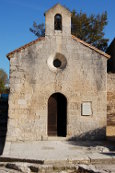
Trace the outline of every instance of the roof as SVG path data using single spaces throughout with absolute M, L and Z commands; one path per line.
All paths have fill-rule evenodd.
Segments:
M 72 39 L 82 44 L 87 47 L 88 47 L 98 53 L 106 57 L 107 58 L 111 58 L 109 57 L 111 56 L 106 53 L 100 50 L 89 44 L 84 41 L 81 40 L 73 35 L 72 34 Z M 13 54 L 19 52 L 24 49 L 40 41 L 45 40 L 45 37 L 41 37 L 37 39 L 27 44 L 26 44 L 23 46 L 11 52 L 6 55 L 8 59 L 12 58 Z
M 62 7 L 64 9 L 71 14 L 71 11 L 67 8 L 59 3 L 56 4 L 44 13 L 44 15 L 50 11 L 51 10 L 57 7 L 58 6 Z
M 37 39 L 31 42 L 30 42 L 19 48 L 18 48 L 11 52 L 6 55 L 8 59 L 10 59 L 14 53 L 20 52 L 22 50 L 38 42 L 42 40 L 45 40 L 45 37 L 41 37 Z
M 89 47 L 91 49 L 104 56 L 107 58 L 111 58 L 109 57 L 111 56 L 106 53 L 98 49 L 90 44 L 89 44 L 82 40 L 78 38 L 73 35 L 72 34 L 72 38 L 76 41 L 79 42 L 87 47 Z

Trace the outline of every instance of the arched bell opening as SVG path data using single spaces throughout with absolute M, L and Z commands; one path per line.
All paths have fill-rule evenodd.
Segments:
M 60 14 L 56 14 L 54 18 L 54 30 L 60 30 L 61 32 L 62 28 L 62 16 Z

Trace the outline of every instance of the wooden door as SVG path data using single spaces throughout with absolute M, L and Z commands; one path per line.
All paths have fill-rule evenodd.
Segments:
M 53 93 L 55 94 L 51 95 L 48 101 L 48 136 L 61 136 L 65 137 L 66 135 L 66 134 L 67 128 L 66 130 L 67 122 L 67 100 L 65 96 L 63 94 L 59 93 Z
M 57 99 L 56 95 L 53 95 L 49 98 L 48 103 L 48 136 L 57 136 Z

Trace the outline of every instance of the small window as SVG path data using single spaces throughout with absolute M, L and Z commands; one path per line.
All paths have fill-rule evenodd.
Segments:
M 55 59 L 53 62 L 54 67 L 59 68 L 60 68 L 60 67 L 62 63 L 59 59 Z
M 62 16 L 60 14 L 56 14 L 54 18 L 54 29 L 57 30 L 62 30 Z
M 92 115 L 92 103 L 90 102 L 83 102 L 82 105 L 82 116 L 88 116 Z

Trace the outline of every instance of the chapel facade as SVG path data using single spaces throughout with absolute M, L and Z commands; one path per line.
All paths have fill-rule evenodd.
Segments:
M 101 139 L 105 138 L 106 134 L 107 110 L 107 60 L 110 56 L 97 49 L 72 35 L 71 34 L 71 12 L 67 9 L 59 4 L 57 4 L 45 13 L 45 37 L 42 37 L 11 52 L 7 56 L 10 61 L 10 84 L 9 107 L 8 115 L 9 117 L 8 124 L 7 141 L 27 141 L 48 140 L 51 138 L 79 139 Z

